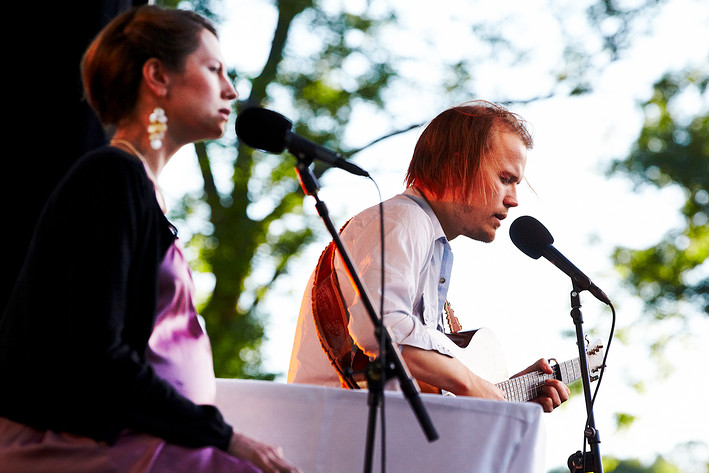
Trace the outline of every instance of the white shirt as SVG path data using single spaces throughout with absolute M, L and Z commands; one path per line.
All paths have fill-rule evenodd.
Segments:
M 443 307 L 448 289 L 453 257 L 449 243 L 437 218 L 427 202 L 415 188 L 409 188 L 403 193 L 384 202 L 384 247 L 385 251 L 384 320 L 395 344 L 412 346 L 452 356 L 451 346 L 445 337 L 435 336 L 444 330 Z M 362 282 L 366 288 L 375 310 L 379 311 L 382 294 L 381 279 L 380 206 L 376 205 L 360 213 L 349 222 L 341 234 L 342 241 Z M 319 342 L 312 314 L 311 297 L 313 277 L 311 273 L 302 301 L 288 374 L 288 382 L 340 386 L 339 378 Z M 349 331 L 355 343 L 370 357 L 377 357 L 379 348 L 371 318 L 353 287 L 339 255 L 334 262 L 343 297 L 350 314 Z

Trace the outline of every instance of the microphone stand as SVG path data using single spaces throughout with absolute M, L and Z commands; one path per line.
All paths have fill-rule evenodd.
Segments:
M 581 290 L 572 278 L 571 305 L 571 316 L 575 324 L 581 371 L 587 416 L 587 420 L 584 431 L 584 435 L 590 445 L 590 452 L 584 452 L 578 451 L 569 457 L 567 465 L 572 473 L 578 472 L 585 473 L 589 472 L 598 473 L 603 473 L 603 466 L 599 448 L 600 440 L 599 433 L 595 426 L 590 383 L 590 377 L 586 354 L 586 345 L 582 327 L 583 321 L 581 310 L 580 295 Z
M 438 435 L 420 398 L 420 393 L 398 351 L 393 345 L 390 333 L 376 313 L 366 289 L 362 283 L 340 238 L 337 230 L 329 217 L 329 212 L 324 202 L 318 198 L 319 185 L 316 177 L 309 167 L 313 160 L 296 155 L 297 160 L 296 171 L 302 188 L 305 194 L 314 197 L 316 202 L 315 207 L 330 233 L 351 278 L 374 325 L 376 338 L 380 341 L 380 356 L 368 364 L 366 371 L 369 394 L 368 398 L 369 414 L 365 459 L 365 472 L 370 473 L 372 466 L 374 438 L 377 410 L 381 405 L 384 394 L 384 386 L 388 378 L 396 376 L 406 397 L 428 440 L 433 441 L 438 440 Z

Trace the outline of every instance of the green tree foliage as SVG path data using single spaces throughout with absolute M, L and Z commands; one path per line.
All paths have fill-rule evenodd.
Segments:
M 655 83 L 653 96 L 642 105 L 645 120 L 639 136 L 628 157 L 611 163 L 608 173 L 626 175 L 637 188 L 652 186 L 658 189 L 671 186 L 682 190 L 685 200 L 680 210 L 683 225 L 668 230 L 659 242 L 647 248 L 635 249 L 620 246 L 614 250 L 612 258 L 628 289 L 643 301 L 645 318 L 636 323 L 678 320 L 679 324 L 667 323 L 662 333 L 650 345 L 650 352 L 658 367 L 657 372 L 660 377 L 672 372 L 672 367 L 664 355 L 667 344 L 687 336 L 686 323 L 699 312 L 709 316 L 709 275 L 707 258 L 709 254 L 709 92 L 709 70 L 693 69 L 686 71 L 668 73 Z M 616 413 L 617 429 L 629 429 L 636 419 L 630 413 Z M 645 389 L 642 381 L 633 386 L 638 390 Z M 625 337 L 623 329 L 617 333 L 622 341 Z
M 649 316 L 659 319 L 688 316 L 687 308 L 692 307 L 709 315 L 709 273 L 706 262 L 709 255 L 709 119 L 709 70 L 693 70 L 679 73 L 668 73 L 655 84 L 653 97 L 643 104 L 645 123 L 632 152 L 625 160 L 613 162 L 610 173 L 624 173 L 638 186 L 649 185 L 657 187 L 677 186 L 684 192 L 685 202 L 681 210 L 684 226 L 667 232 L 660 242 L 646 249 L 617 248 L 613 256 L 629 287 L 643 300 Z M 693 116 L 687 116 L 686 104 L 694 104 L 696 112 Z M 698 110 L 696 104 L 703 104 Z

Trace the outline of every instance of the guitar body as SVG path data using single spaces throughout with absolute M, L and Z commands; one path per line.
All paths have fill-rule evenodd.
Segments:
M 501 382 L 508 379 L 507 369 L 504 352 L 498 338 L 492 330 L 484 328 L 471 331 L 463 331 L 453 334 L 445 334 L 438 332 L 436 336 L 441 343 L 445 344 L 454 355 L 458 359 L 469 369 L 482 378 L 493 383 Z
M 507 369 L 503 350 L 498 338 L 492 330 L 485 328 L 446 334 L 439 332 L 432 333 L 433 338 L 443 345 L 459 360 L 469 369 L 482 378 L 493 383 L 501 382 L 508 379 Z M 441 393 L 440 389 L 429 384 L 418 381 L 421 391 L 425 393 Z

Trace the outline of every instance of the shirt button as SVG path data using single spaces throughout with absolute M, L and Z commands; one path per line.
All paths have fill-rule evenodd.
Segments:
M 441 277 L 439 281 L 442 285 L 443 284 L 446 282 L 446 279 L 443 277 Z

